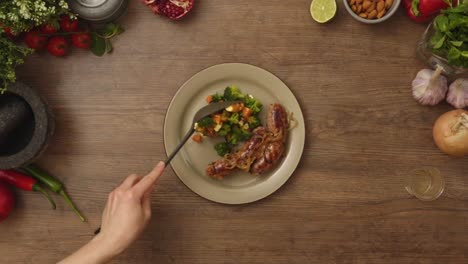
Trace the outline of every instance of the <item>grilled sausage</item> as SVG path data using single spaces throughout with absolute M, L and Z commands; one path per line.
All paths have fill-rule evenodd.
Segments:
M 228 175 L 237 168 L 242 169 L 256 175 L 262 174 L 275 167 L 283 156 L 285 149 L 285 142 L 287 138 L 288 131 L 287 112 L 281 104 L 271 104 L 268 111 L 267 128 L 263 127 L 259 127 L 254 130 L 250 139 L 239 150 L 232 154 L 228 154 L 224 158 L 209 164 L 206 170 L 207 175 L 216 179 L 221 179 Z
M 270 106 L 268 116 L 268 121 L 267 123 L 270 133 L 266 140 L 264 147 L 260 148 L 257 154 L 257 158 L 253 164 L 252 164 L 250 172 L 253 174 L 260 175 L 275 167 L 283 156 L 285 149 L 285 142 L 287 138 L 288 130 L 287 113 L 283 106 L 279 104 L 274 104 Z
M 264 139 L 267 132 L 264 127 L 257 127 L 252 133 L 251 137 L 242 147 L 242 148 L 233 154 L 229 154 L 225 156 L 225 157 L 210 164 L 208 166 L 206 170 L 206 174 L 211 177 L 217 179 L 222 179 L 230 173 L 237 168 L 240 168 L 249 171 L 252 161 L 258 148 L 260 148 L 264 143 Z

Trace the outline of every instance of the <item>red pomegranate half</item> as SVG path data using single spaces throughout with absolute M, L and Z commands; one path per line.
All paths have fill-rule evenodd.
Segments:
M 147 5 L 155 14 L 162 15 L 174 20 L 179 19 L 187 15 L 192 9 L 194 4 L 194 0 L 143 0 L 143 3 Z

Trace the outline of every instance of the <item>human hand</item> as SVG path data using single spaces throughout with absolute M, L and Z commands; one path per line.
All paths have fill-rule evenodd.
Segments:
M 107 203 L 103 213 L 101 229 L 100 233 L 96 236 L 88 243 L 71 255 L 59 262 L 61 264 L 72 264 L 91 263 L 95 264 L 106 263 L 116 256 L 124 251 L 131 243 L 137 239 L 148 223 L 151 217 L 151 194 L 154 189 L 157 180 L 162 173 L 165 167 L 164 162 L 159 162 L 157 166 L 147 175 L 143 177 L 135 175 L 131 175 L 126 178 L 121 185 L 109 194 Z
M 151 194 L 155 187 L 155 183 L 164 170 L 165 166 L 164 162 L 160 162 L 149 174 L 143 177 L 135 175 L 131 175 L 126 178 L 121 185 L 109 194 L 107 203 L 103 213 L 100 233 L 95 237 L 104 247 L 108 254 L 117 255 L 121 253 L 133 242 L 139 237 L 151 218 Z

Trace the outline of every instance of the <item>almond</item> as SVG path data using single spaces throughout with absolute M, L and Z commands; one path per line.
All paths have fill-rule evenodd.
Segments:
M 377 16 L 377 12 L 375 9 L 373 10 L 369 13 L 368 12 L 367 18 L 369 19 L 373 19 Z
M 385 4 L 384 0 L 380 0 L 377 4 L 377 7 L 376 8 L 378 12 L 380 12 L 385 9 Z
M 371 6 L 371 2 L 367 0 L 365 0 L 362 5 L 363 9 L 366 10 Z
M 358 4 L 362 4 L 363 0 L 356 0 L 357 5 Z
M 357 9 L 356 5 L 352 5 L 351 8 L 354 13 L 358 12 L 357 11 Z
M 365 13 L 360 13 L 359 16 L 363 18 L 367 18 L 367 14 Z
M 386 12 L 386 10 L 385 9 L 381 11 L 377 14 L 377 18 L 380 18 L 384 16 Z
M 354 5 L 356 2 L 356 0 L 350 0 L 349 3 L 350 5 Z
M 385 8 L 388 10 L 393 4 L 393 0 L 385 0 Z
M 376 6 L 376 3 L 374 2 L 372 2 L 370 6 L 366 9 L 367 13 L 371 12 L 371 11 L 375 10 Z
M 357 8 L 356 14 L 357 12 L 358 14 L 362 12 L 360 11 L 364 10 L 362 9 L 362 5 L 358 5 Z

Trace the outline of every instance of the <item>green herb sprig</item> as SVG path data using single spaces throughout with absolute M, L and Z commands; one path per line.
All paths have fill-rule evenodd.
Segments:
M 443 10 L 441 14 L 436 17 L 433 23 L 433 27 L 435 32 L 431 38 L 429 44 L 430 47 L 434 53 L 443 57 L 447 58 L 450 65 L 466 68 L 468 68 L 468 3 L 464 3 L 454 8 Z
M 28 31 L 35 27 L 51 21 L 56 20 L 59 16 L 64 15 L 74 16 L 70 11 L 66 0 L 7 0 L 9 1 L 2 0 L 0 3 L 0 20 L 6 27 L 10 27 L 13 33 L 18 33 Z
M 33 50 L 28 48 L 17 45 L 8 39 L 4 34 L 0 34 L 0 93 L 4 93 L 10 83 L 14 83 L 16 80 L 16 76 L 15 67 L 23 63 L 24 63 L 24 57 L 33 52 Z
M 112 46 L 110 39 L 124 32 L 124 29 L 119 25 L 114 23 L 110 23 L 90 34 L 92 41 L 91 50 L 95 55 L 100 56 L 104 55 L 104 54 L 112 52 L 113 47 Z

